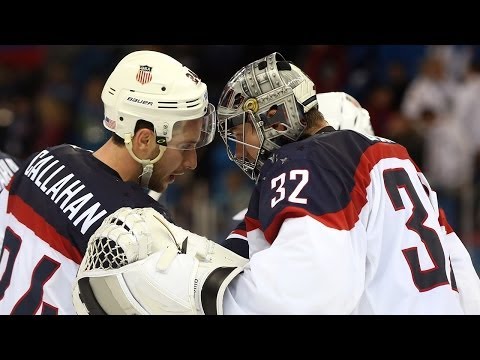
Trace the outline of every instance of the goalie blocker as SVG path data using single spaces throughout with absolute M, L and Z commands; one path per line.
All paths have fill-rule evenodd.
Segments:
M 85 256 L 80 264 L 73 290 L 73 303 L 77 314 L 106 315 L 140 314 L 165 315 L 223 314 L 223 295 L 228 284 L 242 271 L 248 260 L 204 237 L 197 235 L 168 222 L 161 214 L 151 208 L 121 208 L 106 218 L 90 239 Z

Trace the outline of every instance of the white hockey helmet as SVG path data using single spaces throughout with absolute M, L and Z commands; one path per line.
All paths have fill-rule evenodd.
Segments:
M 350 129 L 368 135 L 375 135 L 370 120 L 370 116 L 367 110 L 363 108 L 355 98 L 344 92 L 317 93 L 318 109 L 324 116 L 324 117 L 331 126 L 338 130 L 345 129 Z
M 272 151 L 287 143 L 295 142 L 302 134 L 306 126 L 304 116 L 310 109 L 318 107 L 314 83 L 306 74 L 293 64 L 285 60 L 280 53 L 275 52 L 251 63 L 240 69 L 229 81 L 224 88 L 217 107 L 218 119 L 218 131 L 226 145 L 229 158 L 233 161 L 253 180 L 257 180 L 260 169 Z M 244 157 L 238 159 L 235 154 L 235 144 L 239 142 L 230 131 L 232 127 L 251 122 L 256 131 L 260 140 L 260 147 L 256 161 L 251 162 Z M 267 112 L 272 108 L 277 110 L 274 116 L 267 118 Z M 281 127 L 274 127 L 273 124 L 281 124 Z
M 137 51 L 129 54 L 120 61 L 109 77 L 103 89 L 101 97 L 105 107 L 105 113 L 104 126 L 125 140 L 129 137 L 133 137 L 137 121 L 141 119 L 153 123 L 157 143 L 167 147 L 182 148 L 183 130 L 188 121 L 197 120 L 201 132 L 194 144 L 188 144 L 195 149 L 211 143 L 215 136 L 216 122 L 215 108 L 208 100 L 207 86 L 199 78 L 196 74 L 176 60 L 165 54 L 153 51 Z

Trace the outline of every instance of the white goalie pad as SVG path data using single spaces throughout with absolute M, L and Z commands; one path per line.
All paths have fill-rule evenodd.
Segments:
M 229 250 L 206 238 L 190 232 L 170 223 L 160 214 L 151 208 L 122 208 L 107 217 L 90 239 L 85 256 L 78 271 L 73 291 L 73 303 L 78 314 L 223 314 L 223 293 L 232 279 L 242 272 L 247 260 Z

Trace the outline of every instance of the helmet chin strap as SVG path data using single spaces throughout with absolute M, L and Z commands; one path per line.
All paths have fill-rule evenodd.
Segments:
M 141 178 L 140 185 L 147 188 L 153 171 L 153 164 L 160 160 L 164 153 L 167 147 L 159 145 L 159 149 L 160 151 L 158 155 L 153 159 L 143 159 L 145 160 L 140 159 L 133 153 L 132 146 L 132 135 L 129 133 L 125 135 L 125 140 L 124 138 L 125 145 L 128 151 L 132 158 L 142 165 L 142 173 L 139 177 Z

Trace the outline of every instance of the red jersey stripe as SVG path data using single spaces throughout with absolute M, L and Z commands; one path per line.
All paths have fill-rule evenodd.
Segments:
M 79 265 L 83 257 L 78 250 L 78 249 L 74 247 L 69 239 L 61 235 L 37 213 L 17 195 L 10 195 L 8 200 L 7 213 L 10 213 L 18 219 L 23 224 L 33 231 L 38 237 L 50 245 L 54 249 L 59 252 L 64 256 L 70 259 Z

